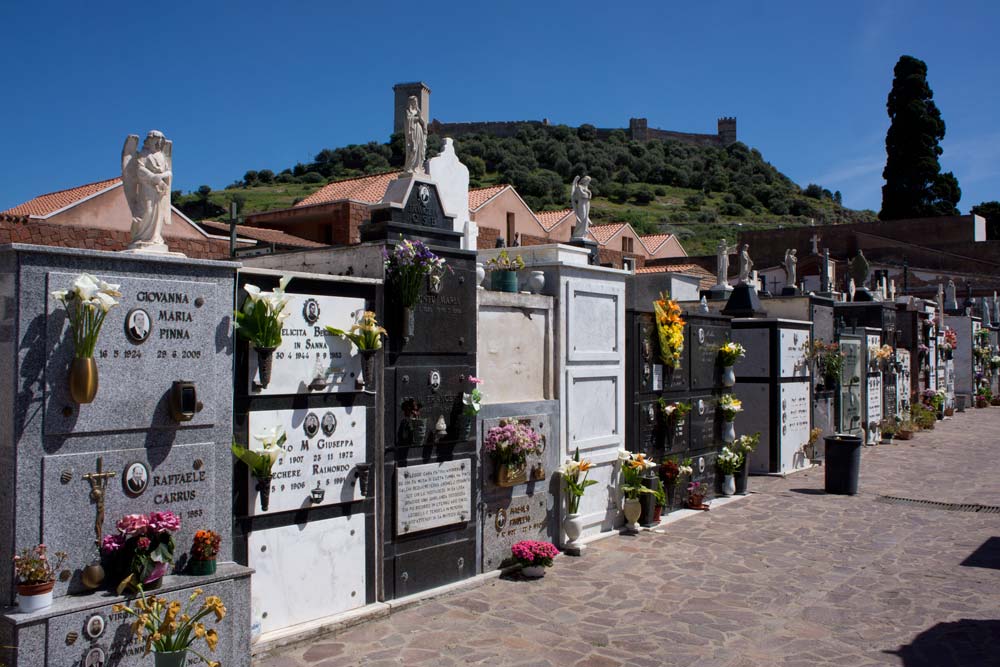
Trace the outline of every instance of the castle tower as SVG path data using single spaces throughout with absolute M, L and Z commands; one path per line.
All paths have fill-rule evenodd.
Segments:
M 394 124 L 393 133 L 403 133 L 405 129 L 407 101 L 410 96 L 416 96 L 421 113 L 424 122 L 429 124 L 429 98 L 431 91 L 427 85 L 422 82 L 398 83 L 393 87 L 394 93 Z
M 629 134 L 631 140 L 642 142 L 647 142 L 649 139 L 648 122 L 646 118 L 630 118 L 629 123 Z
M 723 146 L 727 146 L 736 142 L 737 138 L 736 117 L 723 117 L 718 119 L 718 135 Z

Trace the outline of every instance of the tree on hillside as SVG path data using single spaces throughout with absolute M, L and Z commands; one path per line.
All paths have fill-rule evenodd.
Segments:
M 971 208 L 970 213 L 983 217 L 986 221 L 987 238 L 990 240 L 1000 240 L 1000 201 L 986 201 Z
M 943 152 L 938 143 L 945 137 L 945 124 L 933 99 L 933 93 L 927 82 L 927 67 L 924 61 L 905 55 L 900 57 L 894 69 L 894 80 L 888 98 L 887 109 L 891 122 L 886 138 L 887 162 L 884 170 L 883 203 L 878 217 L 883 220 L 956 214 L 961 192 L 957 180 L 951 172 L 941 173 L 938 158 Z

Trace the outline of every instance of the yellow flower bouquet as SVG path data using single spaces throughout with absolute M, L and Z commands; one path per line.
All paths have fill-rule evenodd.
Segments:
M 201 588 L 194 590 L 184 606 L 180 601 L 157 597 L 148 597 L 144 594 L 130 605 L 117 604 L 112 607 L 115 613 L 126 613 L 136 618 L 130 628 L 137 640 L 145 642 L 145 653 L 178 653 L 190 650 L 210 667 L 220 667 L 220 661 L 210 661 L 192 647 L 196 639 L 203 639 L 211 651 L 215 651 L 219 638 L 217 630 L 207 628 L 201 620 L 213 614 L 216 623 L 225 618 L 227 610 L 218 596 L 205 596 L 198 606 L 196 601 L 204 594 Z
M 684 323 L 680 306 L 665 293 L 661 293 L 660 298 L 654 302 L 654 314 L 658 336 L 659 346 L 659 355 L 663 363 L 670 368 L 679 368 L 681 364 L 681 356 L 684 345 Z

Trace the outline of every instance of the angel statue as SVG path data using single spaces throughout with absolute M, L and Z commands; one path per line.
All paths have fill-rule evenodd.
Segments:
M 787 249 L 785 255 L 783 265 L 786 277 L 786 286 L 791 287 L 796 287 L 796 282 L 797 264 L 796 249 Z
M 171 223 L 172 144 L 162 133 L 152 129 L 147 135 L 141 150 L 137 151 L 139 135 L 127 135 L 122 151 L 122 178 L 125 196 L 132 216 L 130 250 L 160 253 L 168 252 L 162 237 L 162 225 Z
M 571 197 L 571 204 L 576 216 L 576 221 L 571 238 L 574 239 L 581 239 L 585 238 L 588 232 L 590 224 L 589 212 L 592 195 L 589 185 L 592 177 L 586 176 L 581 177 L 577 175 L 572 182 Z
M 737 251 L 738 245 L 730 247 L 723 237 L 717 247 L 716 260 L 717 258 L 717 282 L 716 287 L 728 285 L 729 261 L 729 255 Z M 748 260 L 750 255 L 747 255 Z
M 749 244 L 745 243 L 739 255 L 739 283 L 749 283 L 753 264 L 753 262 L 749 254 Z
M 427 137 L 427 129 L 426 122 L 422 116 L 416 96 L 409 96 L 406 112 L 405 139 L 405 146 L 406 150 L 404 172 L 409 173 L 425 173 L 424 163 L 426 155 Z

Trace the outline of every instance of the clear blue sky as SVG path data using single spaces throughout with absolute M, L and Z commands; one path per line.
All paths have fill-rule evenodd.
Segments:
M 389 138 L 392 122 L 392 84 L 421 79 L 431 86 L 431 116 L 445 121 L 549 118 L 554 123 L 626 126 L 630 116 L 647 116 L 651 127 L 713 133 L 717 116 L 737 115 L 740 138 L 801 185 L 814 182 L 843 193 L 846 206 L 879 209 L 887 118 L 884 107 L 896 59 L 905 52 L 928 62 L 930 83 L 947 125 L 942 166 L 956 173 L 963 191 L 960 209 L 1000 196 L 1000 39 L 1000 2 L 826 2 L 504 2 L 293 2 L 175 2 L 93 3 L 4 2 L 0 8 L 4 39 L 0 86 L 0 211 L 39 194 L 117 175 L 124 136 L 160 128 L 175 144 L 175 189 L 192 190 L 204 183 L 220 188 L 250 169 L 279 169 L 310 160 L 322 148 Z

